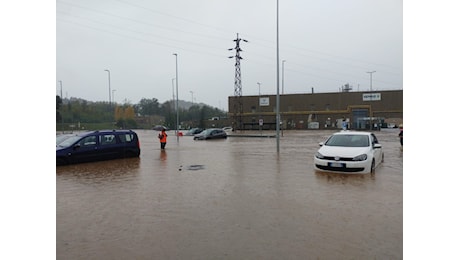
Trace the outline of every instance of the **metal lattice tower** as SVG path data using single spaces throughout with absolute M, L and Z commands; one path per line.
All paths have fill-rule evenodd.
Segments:
M 238 32 L 237 34 L 237 38 L 233 40 L 236 44 L 235 48 L 231 48 L 227 50 L 235 50 L 235 56 L 231 56 L 228 58 L 235 58 L 235 70 L 234 91 L 235 101 L 233 106 L 233 110 L 234 122 L 237 122 L 237 129 L 242 129 L 242 119 L 243 107 L 241 99 L 242 95 L 241 71 L 240 62 L 243 58 L 239 55 L 242 50 L 240 47 L 240 41 L 248 42 L 247 40 L 239 38 Z

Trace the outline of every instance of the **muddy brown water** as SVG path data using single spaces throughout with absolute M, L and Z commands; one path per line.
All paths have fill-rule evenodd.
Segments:
M 332 131 L 285 131 L 280 139 L 280 153 L 276 153 L 276 138 L 260 138 L 230 137 L 225 140 L 195 141 L 189 136 L 180 137 L 178 142 L 174 132 L 170 131 L 165 151 L 161 151 L 155 130 L 138 130 L 142 149 L 140 158 L 124 159 L 56 167 L 56 259 L 403 259 L 403 156 L 396 130 L 374 132 L 384 149 L 385 162 L 377 168 L 375 175 L 348 175 L 314 172 L 312 159 L 319 145 Z

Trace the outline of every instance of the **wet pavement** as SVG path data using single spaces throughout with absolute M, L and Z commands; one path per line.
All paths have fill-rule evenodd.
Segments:
M 195 141 L 189 136 L 179 137 L 179 143 L 171 130 L 165 150 L 161 152 L 156 130 L 138 130 L 142 149 L 140 158 L 125 159 L 56 167 L 56 259 L 403 259 L 403 158 L 397 130 L 375 132 L 385 154 L 385 162 L 377 168 L 375 175 L 348 175 L 314 172 L 313 157 L 321 141 L 335 131 L 285 131 L 280 139 L 280 153 L 276 153 L 276 138 L 230 137 L 224 140 Z

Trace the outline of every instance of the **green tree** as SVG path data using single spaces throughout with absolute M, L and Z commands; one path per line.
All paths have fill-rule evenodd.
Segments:
M 62 122 L 62 117 L 60 111 L 61 106 L 62 104 L 62 100 L 60 96 L 56 95 L 56 123 Z
M 140 100 L 140 101 L 135 107 L 136 111 L 141 115 L 144 116 L 151 115 L 155 115 L 160 113 L 160 105 L 157 99 L 156 98 L 148 99 L 144 98 Z

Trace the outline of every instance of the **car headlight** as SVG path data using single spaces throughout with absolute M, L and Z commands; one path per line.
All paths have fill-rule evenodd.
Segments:
M 315 155 L 316 158 L 320 159 L 324 159 L 324 157 L 321 153 L 317 152 Z
M 363 154 L 358 156 L 357 156 L 353 158 L 353 161 L 365 161 L 367 158 L 367 154 Z

